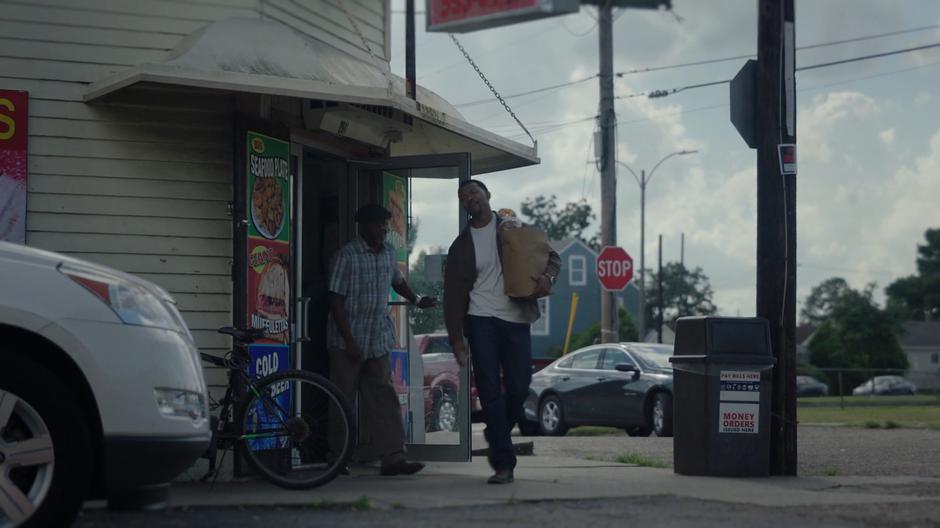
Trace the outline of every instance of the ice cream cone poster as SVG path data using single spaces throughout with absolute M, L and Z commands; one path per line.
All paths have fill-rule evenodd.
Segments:
M 248 243 L 248 320 L 249 327 L 263 329 L 267 340 L 280 343 L 288 343 L 290 335 L 289 306 L 290 292 L 290 245 L 285 243 L 253 238 L 249 238 Z
M 0 90 L 0 240 L 22 244 L 26 243 L 26 221 L 28 146 L 28 92 Z

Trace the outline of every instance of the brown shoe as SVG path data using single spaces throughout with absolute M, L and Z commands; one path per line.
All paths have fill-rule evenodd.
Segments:
M 512 483 L 514 480 L 513 470 L 509 469 L 504 470 L 498 470 L 486 481 L 490 484 L 505 484 Z
M 380 474 L 384 476 L 409 475 L 414 474 L 420 471 L 425 467 L 423 463 L 411 461 L 408 461 L 404 459 L 382 465 L 380 469 Z

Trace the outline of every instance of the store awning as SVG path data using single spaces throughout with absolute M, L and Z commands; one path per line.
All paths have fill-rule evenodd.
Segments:
M 341 107 L 315 111 L 320 117 L 329 112 L 361 120 L 364 132 L 386 138 L 392 156 L 465 152 L 471 153 L 472 173 L 479 174 L 538 164 L 537 146 L 528 146 L 508 139 L 468 123 L 452 105 L 431 91 L 418 87 L 417 102 L 405 96 L 403 79 L 390 73 L 387 64 L 379 59 L 363 60 L 274 22 L 244 19 L 229 19 L 210 24 L 187 37 L 162 62 L 141 64 L 90 85 L 83 96 L 86 102 L 101 100 L 108 95 L 138 84 L 155 84 L 290 97 L 307 101 L 343 103 Z M 382 112 L 366 111 L 372 107 L 383 108 Z

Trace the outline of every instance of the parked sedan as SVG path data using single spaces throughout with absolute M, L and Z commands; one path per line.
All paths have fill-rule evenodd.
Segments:
M 570 427 L 582 425 L 596 425 L 623 428 L 630 436 L 647 436 L 653 431 L 659 436 L 671 436 L 673 428 L 672 415 L 672 369 L 668 359 L 672 354 L 673 346 L 643 343 L 621 343 L 589 346 L 564 356 L 533 375 L 520 429 L 525 434 L 564 435 Z
M 806 396 L 827 396 L 829 391 L 828 386 L 824 383 L 813 377 L 809 376 L 796 376 L 796 390 L 797 396 L 803 397 Z
M 458 423 L 458 406 L 459 368 L 445 333 L 414 335 L 423 363 L 423 381 L 425 428 L 427 432 L 444 431 L 456 431 Z M 481 407 L 471 372 L 471 417 L 478 416 Z
M 852 395 L 913 395 L 916 391 L 916 386 L 912 383 L 901 376 L 893 375 L 886 375 L 882 376 L 876 376 L 870 379 L 853 389 Z

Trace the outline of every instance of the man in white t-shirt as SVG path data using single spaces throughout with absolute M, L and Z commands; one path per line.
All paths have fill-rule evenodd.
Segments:
M 477 389 L 486 425 L 485 436 L 489 445 L 489 462 L 496 473 L 487 481 L 495 485 L 513 482 L 516 460 L 510 434 L 521 412 L 531 378 L 531 346 L 530 325 L 540 317 L 537 298 L 548 294 L 560 270 L 560 257 L 552 250 L 545 272 L 539 277 L 535 295 L 525 299 L 511 298 L 505 294 L 501 256 L 499 217 L 492 210 L 489 203 L 490 194 L 484 183 L 475 180 L 461 182 L 458 192 L 460 203 L 470 216 L 469 224 L 450 246 L 445 273 L 444 298 L 444 316 L 450 342 L 458 362 L 465 366 L 468 355 L 464 337 L 468 339 Z

